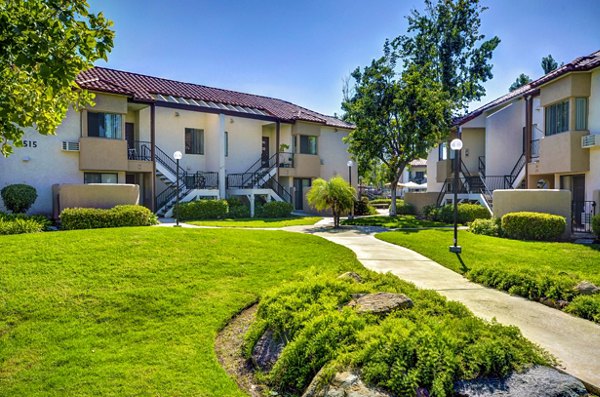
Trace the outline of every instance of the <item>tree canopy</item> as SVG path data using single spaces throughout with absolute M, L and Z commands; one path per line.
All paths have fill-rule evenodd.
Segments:
M 334 227 L 339 227 L 340 221 L 340 217 L 343 213 L 351 210 L 354 204 L 354 199 L 356 192 L 354 188 L 346 181 L 341 177 L 334 177 L 327 181 L 319 177 L 313 181 L 312 186 L 307 193 L 307 201 L 311 206 L 320 211 L 331 209 L 334 220 Z
M 547 74 L 558 68 L 558 64 L 551 54 L 547 56 L 542 58 L 541 62 L 541 66 L 544 72 L 544 74 Z
M 93 66 L 93 62 L 99 59 L 105 59 L 112 48 L 114 32 L 110 28 L 113 24 L 100 13 L 92 14 L 86 0 L 0 0 L 0 81 L 2 85 L 0 92 L 0 153 L 7 157 L 14 147 L 22 146 L 23 128 L 34 127 L 41 135 L 53 134 L 64 118 L 69 106 L 84 106 L 92 103 L 92 94 L 79 89 L 75 83 L 76 75 Z
M 509 91 L 512 92 L 521 87 L 531 82 L 532 80 L 529 76 L 522 73 L 518 76 L 518 77 L 515 82 L 513 82 L 509 88 Z

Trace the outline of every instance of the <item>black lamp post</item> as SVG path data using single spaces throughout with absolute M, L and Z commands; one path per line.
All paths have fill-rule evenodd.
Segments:
M 352 185 L 352 167 L 354 164 L 352 160 L 347 161 L 348 171 L 349 183 L 351 187 Z M 349 213 L 348 219 L 351 220 L 354 218 L 354 203 L 353 203 L 350 214 Z
M 180 188 L 179 173 L 179 161 L 182 157 L 182 153 L 180 151 L 176 151 L 175 153 L 174 151 L 173 157 L 176 161 L 176 206 L 175 208 L 177 209 L 179 205 L 179 192 Z M 175 227 L 180 227 L 179 222 L 179 218 L 176 211 L 176 223 Z
M 454 181 L 454 197 L 453 201 L 454 207 L 454 235 L 453 246 L 449 247 L 450 252 L 453 253 L 459 254 L 462 252 L 462 248 L 458 244 L 458 204 L 457 200 L 459 183 L 460 163 L 461 161 L 460 152 L 463 146 L 461 139 L 457 138 L 452 140 L 450 144 L 450 148 L 455 151 L 454 162 L 455 160 Z

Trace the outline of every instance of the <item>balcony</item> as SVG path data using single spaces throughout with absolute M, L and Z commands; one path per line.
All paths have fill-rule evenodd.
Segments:
M 79 143 L 80 147 L 79 156 L 79 169 L 87 171 L 128 171 L 127 141 L 118 139 L 112 139 L 93 137 L 81 137 Z
M 295 153 L 280 153 L 279 164 L 279 175 L 283 176 L 307 178 L 319 177 L 321 172 L 321 161 L 318 155 Z
M 536 162 L 528 163 L 528 173 L 531 175 L 537 175 L 561 173 L 575 173 L 586 172 L 590 170 L 589 159 L 589 155 L 586 150 L 582 146 L 582 137 L 588 135 L 589 131 L 569 131 L 545 137 L 539 141 L 539 156 Z M 532 149 L 532 156 L 534 152 Z
M 128 165 L 127 172 L 153 172 L 153 165 L 151 161 L 151 143 L 146 141 L 134 141 L 132 142 L 127 142 L 127 151 Z

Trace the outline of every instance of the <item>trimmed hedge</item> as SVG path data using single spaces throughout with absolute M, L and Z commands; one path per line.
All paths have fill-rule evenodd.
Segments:
M 391 199 L 389 198 L 377 198 L 379 199 L 374 199 L 369 201 L 369 204 L 374 205 L 385 205 L 389 206 L 391 203 Z M 396 199 L 396 206 L 400 206 L 404 205 L 404 200 L 400 199 Z
M 227 198 L 228 208 L 228 212 L 227 217 L 235 219 L 240 218 L 250 218 L 250 208 L 239 198 L 235 197 Z
M 61 228 L 67 230 L 102 228 L 133 226 L 150 226 L 158 223 L 156 215 L 145 207 L 137 205 L 120 205 L 110 209 L 80 208 L 67 208 L 60 213 Z
M 501 226 L 504 236 L 510 238 L 520 240 L 553 241 L 558 240 L 565 230 L 566 226 L 566 221 L 564 217 L 557 215 L 534 212 L 514 212 L 503 215 L 501 222 Z
M 260 217 L 265 218 L 285 218 L 290 217 L 293 210 L 293 205 L 286 202 L 271 201 L 266 203 L 261 207 L 260 212 Z
M 35 188 L 29 185 L 23 184 L 14 184 L 4 187 L 0 192 L 0 194 L 3 200 L 5 207 L 14 213 L 25 213 L 33 204 L 37 198 L 37 192 Z
M 197 200 L 185 203 L 181 203 L 174 208 L 174 215 L 180 220 L 192 220 L 215 219 L 223 219 L 227 217 L 229 207 L 226 200 Z
M 596 214 L 592 219 L 592 230 L 595 235 L 600 239 L 600 214 Z
M 493 237 L 499 236 L 500 229 L 498 224 L 495 219 L 476 219 L 469 224 L 469 232 L 476 234 L 484 235 L 489 236 L 495 236 Z
M 479 204 L 458 203 L 458 223 L 465 224 L 472 222 L 477 219 L 490 219 L 491 215 L 487 209 Z M 454 207 L 451 203 L 442 207 L 437 207 L 429 206 L 423 209 L 427 219 L 447 223 L 454 223 Z
M 0 235 L 6 235 L 19 234 L 32 233 L 43 232 L 45 225 L 33 219 L 22 219 L 18 218 L 13 220 L 4 220 L 0 218 Z
M 416 213 L 415 207 L 413 205 L 404 203 L 404 201 L 400 206 L 397 201 L 396 206 L 396 214 L 399 215 L 415 215 Z M 391 206 L 387 209 L 391 210 Z

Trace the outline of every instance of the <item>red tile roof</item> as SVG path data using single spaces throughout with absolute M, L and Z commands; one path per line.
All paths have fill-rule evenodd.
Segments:
M 170 96 L 201 101 L 208 101 L 221 104 L 258 109 L 278 120 L 286 122 L 304 121 L 320 123 L 325 125 L 339 128 L 352 129 L 353 125 L 331 116 L 327 116 L 280 99 L 238 92 L 171 80 L 101 67 L 95 67 L 82 73 L 77 77 L 76 82 L 81 88 L 96 91 L 126 95 L 130 96 L 133 100 L 159 102 L 155 95 Z
M 455 125 L 461 125 L 479 116 L 484 112 L 518 97 L 537 94 L 539 87 L 568 73 L 582 71 L 588 71 L 600 66 L 600 51 L 596 51 L 590 55 L 579 57 L 534 81 L 488 103 L 460 118 L 455 121 Z
M 416 159 L 412 161 L 409 164 L 414 167 L 422 166 L 426 166 L 427 164 L 427 160 L 425 159 Z

